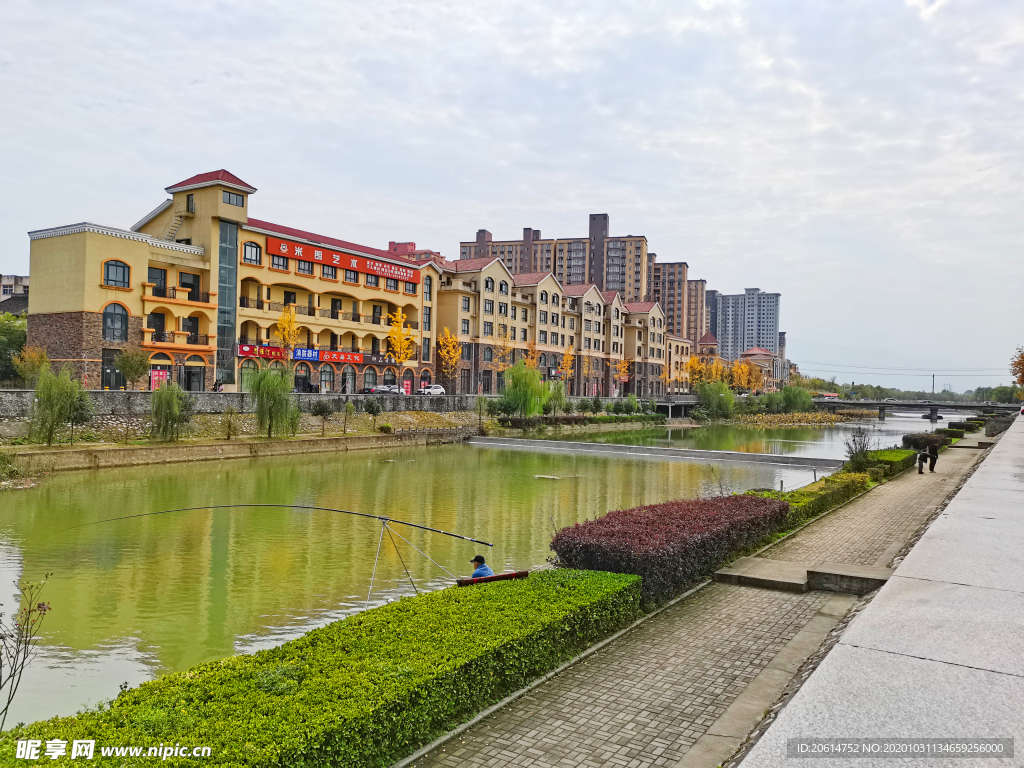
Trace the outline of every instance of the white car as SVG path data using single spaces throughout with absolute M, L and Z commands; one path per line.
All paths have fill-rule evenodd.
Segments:
M 432 384 L 419 388 L 416 392 L 417 395 L 445 395 L 446 392 L 443 386 L 436 384 Z

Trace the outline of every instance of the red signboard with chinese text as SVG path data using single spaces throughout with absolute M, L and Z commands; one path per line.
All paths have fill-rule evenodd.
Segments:
M 376 260 L 339 252 L 323 246 L 317 246 L 290 241 L 267 236 L 267 253 L 310 262 L 319 263 L 359 272 L 414 283 L 420 283 L 420 272 L 418 268 Z
M 246 345 L 238 344 L 238 356 L 243 357 L 271 358 L 278 359 L 285 359 L 285 352 L 281 347 L 272 346 Z
M 169 370 L 151 369 L 150 374 L 150 378 L 151 390 L 159 389 L 161 385 L 169 379 Z
M 319 350 L 319 357 L 321 361 L 329 362 L 352 363 L 359 364 L 363 363 L 363 354 L 350 352 L 327 350 Z

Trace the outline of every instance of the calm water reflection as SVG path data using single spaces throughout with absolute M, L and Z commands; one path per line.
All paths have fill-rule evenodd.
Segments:
M 720 490 L 800 485 L 811 480 L 807 471 L 774 466 L 692 463 L 494 450 L 461 445 L 438 447 L 65 473 L 44 479 L 37 488 L 0 495 L 0 583 L 55 573 L 44 594 L 54 607 L 46 622 L 39 660 L 25 676 L 12 722 L 71 713 L 87 703 L 114 696 L 121 682 L 137 683 L 156 674 L 277 643 L 363 607 L 380 529 L 375 521 L 335 513 L 280 509 L 203 510 L 92 524 L 113 517 L 184 507 L 245 502 L 319 505 L 385 515 L 467 535 L 496 544 L 491 550 L 437 534 L 398 528 L 412 543 L 457 575 L 468 574 L 470 557 L 482 550 L 497 568 L 526 568 L 544 563 L 553 529 L 615 509 Z M 393 547 L 384 544 L 374 590 L 374 603 L 413 592 Z M 444 573 L 399 541 L 418 589 L 434 589 L 451 582 Z M 10 606 L 6 588 L 0 601 Z

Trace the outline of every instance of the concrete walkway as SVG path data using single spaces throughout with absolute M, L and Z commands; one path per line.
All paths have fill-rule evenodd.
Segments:
M 1018 418 L 977 470 L 901 562 L 894 575 L 857 617 L 742 762 L 742 768 L 825 765 L 829 768 L 886 766 L 906 764 L 918 767 L 1024 765 L 1024 418 Z M 838 757 L 823 758 L 788 758 L 788 740 L 808 738 L 904 738 L 978 738 L 1015 739 L 1016 753 L 1009 759 L 926 757 L 909 760 Z M 969 451 L 945 451 L 944 457 Z
M 485 719 L 414 764 L 418 766 L 490 766 L 575 767 L 717 766 L 737 749 L 803 663 L 856 601 L 855 597 L 825 592 L 792 593 L 714 583 L 651 619 L 621 639 Z M 781 559 L 795 551 L 817 563 L 835 556 L 876 560 L 886 553 L 896 553 L 917 526 L 956 485 L 978 457 L 978 451 L 943 452 L 935 475 L 905 474 L 808 527 L 777 547 Z

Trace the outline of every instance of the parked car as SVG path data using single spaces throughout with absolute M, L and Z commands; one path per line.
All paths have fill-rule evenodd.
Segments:
M 432 384 L 419 388 L 416 392 L 417 395 L 445 395 L 446 392 L 443 386 L 436 384 Z
M 371 393 L 374 394 L 399 394 L 400 392 L 399 388 L 395 385 L 385 385 L 381 384 L 372 388 Z
M 926 400 L 920 400 L 919 402 L 922 404 L 934 404 L 933 401 L 925 399 Z
M 888 403 L 894 403 L 898 402 L 898 400 L 894 398 L 886 398 L 882 401 Z
M 363 387 L 358 390 L 358 394 L 371 394 L 374 392 L 374 388 L 370 387 Z

